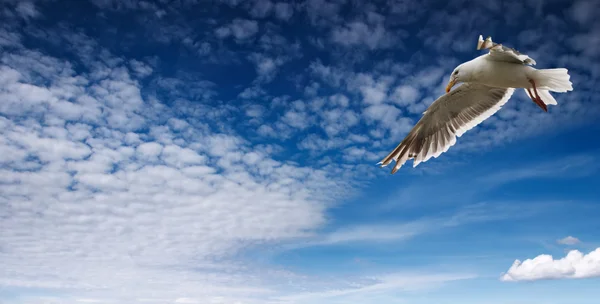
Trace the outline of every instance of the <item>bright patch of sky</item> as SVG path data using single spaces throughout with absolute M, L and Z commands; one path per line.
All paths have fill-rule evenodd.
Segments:
M 0 291 L 0 303 L 358 303 L 505 303 L 592 304 L 600 297 L 600 188 L 600 102 L 600 8 L 596 0 L 412 1 L 305 0 L 292 2 L 267 0 L 177 1 L 87 0 L 0 0 Z M 417 167 L 406 166 L 393 176 L 375 165 L 404 137 L 430 103 L 443 93 L 449 74 L 456 65 L 482 53 L 474 49 L 479 33 L 534 57 L 538 68 L 568 67 L 575 91 L 554 95 L 559 103 L 544 113 L 520 91 L 495 115 L 462 137 L 448 152 Z

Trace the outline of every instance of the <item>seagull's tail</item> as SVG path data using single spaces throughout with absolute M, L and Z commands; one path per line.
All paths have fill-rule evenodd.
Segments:
M 542 90 L 562 93 L 573 90 L 572 83 L 570 80 L 570 76 L 566 68 L 556 68 L 554 69 L 544 69 L 536 70 L 535 75 L 535 80 L 540 96 Z M 539 97 L 543 99 L 543 95 Z M 546 92 L 548 95 L 550 93 Z
M 536 92 L 539 96 L 539 98 L 532 96 L 530 91 L 526 88 L 524 89 L 528 96 L 545 111 L 547 111 L 546 105 L 557 105 L 557 101 L 550 93 L 551 91 L 561 93 L 573 90 L 572 84 L 570 80 L 570 76 L 567 69 L 563 68 L 555 68 L 553 69 L 547 69 L 535 70 L 534 79 L 536 87 Z

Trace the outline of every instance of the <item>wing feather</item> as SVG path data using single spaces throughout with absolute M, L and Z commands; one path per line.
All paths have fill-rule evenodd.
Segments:
M 507 102 L 514 92 L 514 88 L 496 88 L 474 83 L 465 83 L 449 93 L 441 96 L 433 102 L 417 123 L 397 147 L 379 163 L 383 168 L 395 160 L 396 164 L 392 170 L 393 175 L 409 159 L 413 158 L 413 167 L 428 160 L 432 157 L 436 158 L 456 143 L 456 139 L 494 114 Z
M 528 65 L 536 65 L 536 61 L 532 58 L 527 55 L 519 53 L 516 49 L 511 48 L 498 44 L 491 48 L 486 57 L 490 60 L 517 63 Z
M 532 58 L 527 55 L 521 53 L 515 49 L 491 41 L 491 37 L 487 37 L 485 42 L 480 34 L 477 48 L 478 50 L 483 49 L 489 49 L 489 51 L 485 58 L 489 60 L 507 62 L 521 64 L 532 65 L 536 65 L 536 61 Z

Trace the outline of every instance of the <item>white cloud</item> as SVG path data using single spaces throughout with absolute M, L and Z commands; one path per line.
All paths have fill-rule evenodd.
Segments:
M 369 161 L 374 161 L 380 157 L 379 155 L 373 152 L 368 150 L 365 148 L 353 147 L 349 147 L 344 150 L 344 159 L 351 161 L 361 161 L 365 159 Z
M 237 18 L 231 21 L 231 23 L 224 26 L 220 27 L 215 30 L 215 35 L 219 38 L 223 39 L 232 36 L 237 40 L 242 41 L 250 38 L 257 34 L 259 29 L 257 21 Z
M 357 125 L 360 121 L 359 115 L 355 112 L 351 110 L 342 110 L 335 108 L 335 109 L 323 111 L 319 114 L 322 116 L 323 120 L 321 124 L 322 129 L 331 137 L 335 136 L 348 130 L 353 126 Z
M 570 236 L 568 236 L 562 239 L 557 240 L 558 245 L 559 244 L 566 245 L 573 245 L 577 244 L 581 242 L 578 238 Z
M 370 50 L 393 47 L 394 45 L 398 43 L 396 38 L 389 32 L 385 28 L 381 23 L 374 25 L 369 25 L 359 21 L 355 21 L 338 28 L 334 28 L 331 35 L 331 38 L 334 43 L 340 44 L 348 47 L 357 46 L 365 46 Z
M 306 96 L 313 97 L 318 95 L 319 89 L 322 86 L 317 82 L 312 82 L 311 84 L 306 86 L 304 89 L 304 93 Z
M 231 30 L 229 27 L 225 26 L 221 27 L 220 27 L 215 30 L 215 34 L 218 38 L 223 39 L 229 37 L 231 34 Z
M 259 118 L 264 115 L 265 111 L 266 112 L 265 108 L 261 105 L 257 104 L 253 104 L 247 107 L 245 114 L 247 115 L 247 116 L 255 118 Z
M 153 73 L 153 68 L 141 61 L 139 61 L 134 59 L 130 61 L 130 63 L 131 69 L 140 77 L 146 77 Z
M 303 6 L 306 10 L 306 12 L 312 24 L 318 26 L 327 26 L 334 22 L 339 20 L 340 16 L 339 12 L 341 8 L 343 3 L 342 1 L 328 0 L 307 0 L 304 6 Z
M 424 88 L 430 89 L 431 87 L 438 84 L 440 80 L 444 75 L 444 69 L 437 67 L 426 68 L 421 70 L 415 77 L 414 84 L 419 85 Z M 442 92 L 435 94 L 440 96 Z
M 399 105 L 404 106 L 410 105 L 416 102 L 420 95 L 419 91 L 415 87 L 406 85 L 402 85 L 397 87 L 391 97 L 391 100 L 395 103 Z
M 393 79 L 390 77 L 381 77 L 376 80 L 372 75 L 366 74 L 361 73 L 352 78 L 345 80 L 348 82 L 348 86 L 349 90 L 359 90 L 363 97 L 363 101 L 367 104 L 379 104 L 383 103 L 386 99 L 389 86 Z
M 34 4 L 30 1 L 22 1 L 17 4 L 15 10 L 21 17 L 25 19 L 33 18 L 37 17 L 40 14 L 37 10 Z
M 278 19 L 287 21 L 288 20 L 293 16 L 294 11 L 292 5 L 288 3 L 284 2 L 279 2 L 275 4 L 275 15 Z
M 577 250 L 572 250 L 563 258 L 556 260 L 555 261 L 551 255 L 543 254 L 531 259 L 527 259 L 524 261 L 516 260 L 507 272 L 501 278 L 502 281 L 528 281 L 548 279 L 578 279 L 596 277 L 600 277 L 600 248 L 597 249 L 587 254 L 584 254 Z
M 594 19 L 594 12 L 596 9 L 597 3 L 592 0 L 581 0 L 579 1 L 572 1 L 573 4 L 569 10 L 568 15 L 574 20 L 582 25 L 589 25 Z
M 271 1 L 267 0 L 255 0 L 252 8 L 249 13 L 250 13 L 250 15 L 256 18 L 264 18 L 268 16 L 271 12 L 273 8 L 273 4 Z
M 10 32 L 2 28 L 0 28 L 0 47 L 13 46 L 20 46 L 21 44 L 20 39 L 21 41 L 21 37 L 18 33 Z
M 279 298 L 283 301 L 294 303 L 333 303 L 355 303 L 359 301 L 369 302 L 375 299 L 379 302 L 391 303 L 396 300 L 397 302 L 397 296 L 386 296 L 387 292 L 426 290 L 430 289 L 455 281 L 472 279 L 477 277 L 477 275 L 466 273 L 450 273 L 438 274 L 416 273 L 393 273 L 385 275 L 374 276 L 363 278 L 358 278 L 345 284 L 345 286 L 316 292 L 305 292 Z
M 295 128 L 301 129 L 305 129 L 311 125 L 311 121 L 308 116 L 306 112 L 303 111 L 291 110 L 285 113 L 282 117 L 281 121 Z
M 341 94 L 338 93 L 329 97 L 329 99 L 332 104 L 342 108 L 344 108 L 348 107 L 350 102 L 348 98 L 345 95 Z
M 347 48 L 335 47 L 325 66 L 316 59 L 305 40 L 287 36 L 281 22 L 259 22 L 237 18 L 218 25 L 219 18 L 193 15 L 204 25 L 219 27 L 204 36 L 199 28 L 175 27 L 152 33 L 158 41 L 181 42 L 192 55 L 220 54 L 234 62 L 251 53 L 258 78 L 253 84 L 226 82 L 232 93 L 224 91 L 222 99 L 239 97 L 250 100 L 218 100 L 216 84 L 186 75 L 181 69 L 167 78 L 144 62 L 113 56 L 82 33 L 59 34 L 49 29 L 33 31 L 30 23 L 23 33 L 10 32 L 8 26 L 0 28 L 0 156 L 2 193 L 0 203 L 0 243 L 5 250 L 0 250 L 0 286 L 55 288 L 64 293 L 75 293 L 72 301 L 61 299 L 52 302 L 98 301 L 133 302 L 139 297 L 148 302 L 264 303 L 281 298 L 277 283 L 287 281 L 285 275 L 268 275 L 270 266 L 248 264 L 237 259 L 247 247 L 312 237 L 325 221 L 325 211 L 333 200 L 342 200 L 353 188 L 346 175 L 376 172 L 370 164 L 383 149 L 382 141 L 399 139 L 415 122 L 407 114 L 420 114 L 439 89 L 452 58 L 440 56 L 436 63 L 417 51 L 408 64 L 393 62 L 384 51 L 372 57 L 377 67 L 372 74 L 354 73 L 357 49 L 395 48 L 401 34 L 386 31 L 429 12 L 422 7 L 397 3 L 390 9 L 403 17 L 383 18 L 369 5 L 360 5 L 359 21 L 346 23 L 340 12 L 345 0 L 309 0 L 300 5 L 260 0 L 245 2 L 236 9 L 251 8 L 256 18 L 271 16 L 286 21 L 295 16 L 314 25 L 318 33 Z M 546 118 L 528 111 L 529 103 L 512 103 L 486 130 L 472 137 L 473 145 L 497 144 L 552 125 L 565 126 L 562 122 L 580 116 L 596 117 L 598 107 L 585 107 L 594 101 L 584 95 L 568 95 L 559 115 Z M 428 230 L 400 225 L 353 226 L 322 235 L 325 245 L 358 242 L 400 241 Z M 584 87 L 599 69 L 593 60 L 596 28 L 588 28 L 565 45 L 586 56 L 553 56 L 577 68 L 574 75 Z M 371 283 L 316 291 L 317 297 L 367 295 L 372 303 L 373 290 L 395 291 L 406 286 L 404 278 L 376 275 Z M 176 5 L 160 11 L 147 2 L 94 0 L 103 9 L 150 9 L 148 17 L 167 16 L 185 25 Z M 33 38 L 51 42 L 78 56 L 56 59 L 40 52 L 22 49 L 21 40 Z M 286 96 L 274 98 L 268 94 L 283 94 L 289 87 L 272 90 L 264 82 L 277 77 L 311 96 L 302 102 Z M 280 66 L 295 56 L 305 56 L 313 76 L 285 71 Z M 36 17 L 43 5 L 27 10 L 28 1 L 12 1 L 15 5 L 0 14 Z M 442 35 L 443 41 L 432 49 L 459 50 L 471 42 L 453 41 L 455 34 Z M 254 41 L 235 57 L 225 41 L 215 41 L 211 34 L 240 43 Z M 306 154 L 322 156 L 316 162 L 320 169 L 297 164 Z M 462 24 L 467 18 L 446 18 L 432 11 L 431 21 Z M 257 136 L 261 140 L 290 140 L 280 145 L 252 145 Z M 323 52 L 329 52 L 322 37 L 308 37 Z M 423 279 L 419 288 L 456 276 Z M 424 46 L 431 46 L 441 35 L 429 35 Z M 582 10 L 576 14 L 583 23 L 591 21 Z M 210 70 L 199 70 L 199 77 L 214 77 Z M 142 88 L 139 79 L 145 77 L 152 86 Z M 455 223 L 448 219 L 435 223 L 447 227 Z M 21 15 L 10 9 L 23 2 Z M 369 170 L 362 170 L 356 163 L 368 162 Z M 287 153 L 297 141 L 298 153 Z M 518 171 L 516 177 L 538 176 Z M 178 1 L 184 8 L 195 1 Z M 407 76 L 399 85 L 394 76 Z M 531 33 L 519 35 L 519 39 L 534 37 Z M 234 7 L 243 1 L 226 0 Z M 299 9 L 305 10 L 308 18 L 300 17 Z M 301 134 L 310 127 L 311 135 Z
M 257 86 L 253 86 L 245 89 L 239 94 L 238 93 L 238 97 L 245 99 L 249 99 L 258 97 L 266 94 L 264 90 Z
M 352 144 L 353 143 L 352 136 L 348 136 L 347 138 L 342 138 L 338 137 L 332 138 L 324 138 L 315 134 L 310 134 L 297 144 L 299 149 L 309 150 L 321 152 L 334 149 L 342 148 Z
M 343 72 L 330 66 L 326 66 L 318 60 L 311 63 L 309 67 L 312 73 L 335 88 L 341 85 L 343 79 L 348 76 Z
M 2 192 L 0 196 L 0 242 L 5 250 L 0 251 L 0 285 L 12 287 L 53 288 L 76 295 L 78 299 L 133 301 L 137 298 L 160 298 L 169 302 L 184 298 L 205 302 L 216 301 L 253 303 L 270 297 L 276 292 L 264 286 L 271 276 L 256 278 L 251 265 L 240 264 L 232 258 L 245 247 L 267 242 L 276 242 L 310 235 L 325 222 L 324 212 L 330 202 L 350 193 L 350 185 L 339 171 L 329 172 L 274 159 L 264 147 L 253 146 L 237 134 L 211 132 L 206 123 L 218 123 L 222 117 L 214 110 L 212 116 L 183 114 L 197 108 L 196 104 L 179 100 L 176 107 L 168 107 L 152 96 L 142 97 L 139 84 L 133 80 L 123 61 L 110 68 L 97 61 L 88 74 L 75 74 L 68 62 L 23 50 L 13 53 L 3 53 L 0 68 L 1 128 L 0 143 Z M 296 103 L 294 112 L 287 112 L 285 121 L 297 127 L 303 127 L 306 123 L 301 104 Z
M 263 54 L 253 53 L 248 58 L 256 64 L 257 80 L 261 82 L 268 82 L 272 80 L 276 75 L 278 68 L 284 63 L 284 59 L 281 57 L 270 57 Z
M 363 114 L 367 121 L 371 122 L 375 122 L 379 124 L 379 126 L 391 132 L 393 137 L 396 138 L 397 136 L 406 132 L 412 128 L 412 122 L 410 119 L 401 116 L 402 111 L 396 107 L 392 105 L 386 104 L 382 104 L 378 105 L 372 105 L 364 109 Z
M 334 232 L 326 236 L 326 238 L 319 244 L 325 244 L 329 245 L 341 243 L 356 242 L 396 241 L 410 238 L 417 234 L 421 233 L 425 228 L 422 223 L 418 222 L 418 223 L 403 225 L 372 225 L 352 227 Z
M 380 87 L 370 87 L 366 86 L 360 89 L 364 97 L 364 101 L 369 104 L 377 104 L 382 103 L 385 99 L 387 95 L 384 89 Z

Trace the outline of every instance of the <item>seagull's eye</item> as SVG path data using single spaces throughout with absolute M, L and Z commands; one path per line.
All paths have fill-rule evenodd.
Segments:
M 454 75 L 456 75 L 460 72 L 458 70 L 454 72 Z

